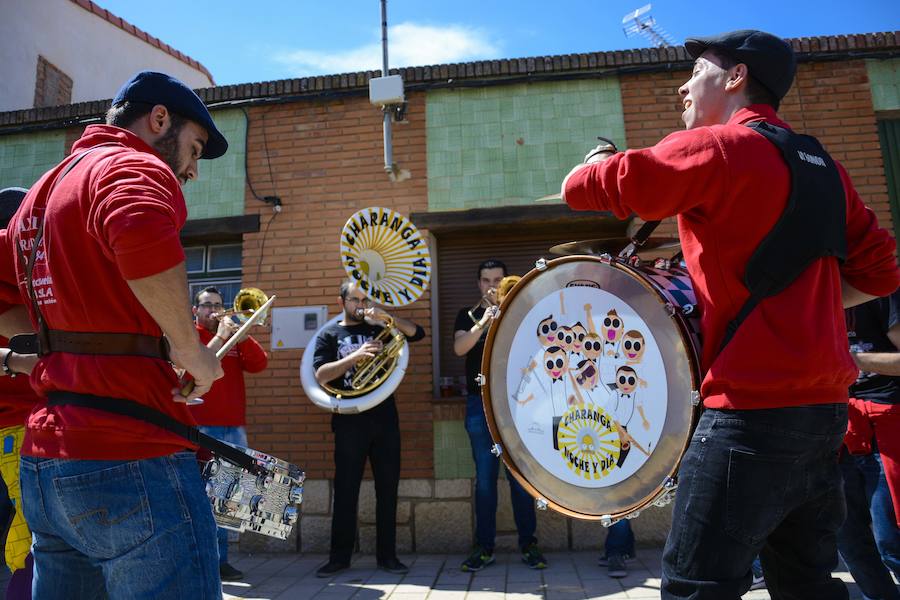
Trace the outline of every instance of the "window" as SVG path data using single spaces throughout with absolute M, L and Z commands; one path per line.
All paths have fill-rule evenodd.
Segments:
M 242 286 L 242 245 L 238 243 L 217 244 L 186 246 L 185 251 L 190 296 L 192 303 L 196 294 L 203 289 L 210 286 L 218 288 L 222 294 L 223 301 L 228 308 Z

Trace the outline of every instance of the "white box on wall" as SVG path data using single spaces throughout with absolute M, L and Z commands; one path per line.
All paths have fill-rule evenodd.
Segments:
M 324 325 L 328 318 L 328 308 L 324 305 L 316 306 L 292 307 L 278 307 L 272 309 L 272 325 L 271 350 L 280 350 L 306 348 L 318 329 Z

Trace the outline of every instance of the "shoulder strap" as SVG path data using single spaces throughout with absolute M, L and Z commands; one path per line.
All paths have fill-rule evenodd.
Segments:
M 228 460 L 253 474 L 266 472 L 257 464 L 256 459 L 234 447 L 201 432 L 198 428 L 187 425 L 164 413 L 151 407 L 131 400 L 98 396 L 64 391 L 54 391 L 47 394 L 49 406 L 75 406 L 94 409 L 123 416 L 134 418 L 157 426 L 171 432 Z

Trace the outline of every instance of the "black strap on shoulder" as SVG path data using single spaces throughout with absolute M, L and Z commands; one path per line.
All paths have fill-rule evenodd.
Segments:
M 744 281 L 750 295 L 733 320 L 728 324 L 720 352 L 732 338 L 741 324 L 763 298 L 776 295 L 793 283 L 813 262 L 824 257 L 833 257 L 843 263 L 847 255 L 846 230 L 846 195 L 835 163 L 817 140 L 810 136 L 795 133 L 785 128 L 760 121 L 747 126 L 761 134 L 779 149 L 791 172 L 791 191 L 782 215 L 754 252 L 745 268 Z
M 223 442 L 201 432 L 198 428 L 187 425 L 164 413 L 151 407 L 131 400 L 98 396 L 65 391 L 54 391 L 47 394 L 49 406 L 74 406 L 93 409 L 137 419 L 157 426 L 175 434 L 228 460 L 253 474 L 260 474 L 265 472 L 253 457 Z

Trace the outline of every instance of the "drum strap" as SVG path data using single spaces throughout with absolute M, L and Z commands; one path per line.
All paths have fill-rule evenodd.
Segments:
M 815 261 L 824 257 L 833 257 L 842 263 L 847 257 L 846 226 L 846 198 L 839 172 L 833 160 L 815 138 L 792 132 L 784 128 L 760 121 L 747 126 L 761 134 L 779 149 L 791 172 L 791 191 L 784 211 L 779 219 L 754 252 L 745 269 L 744 282 L 751 295 L 727 327 L 720 351 L 730 342 L 738 328 L 761 300 L 779 293 L 789 286 Z
M 154 408 L 131 400 L 98 396 L 66 391 L 47 392 L 48 401 L 46 406 L 74 406 L 93 409 L 137 419 L 157 426 L 175 434 L 226 459 L 253 474 L 260 474 L 265 472 L 256 459 L 232 446 L 201 432 L 198 428 L 185 424 Z

